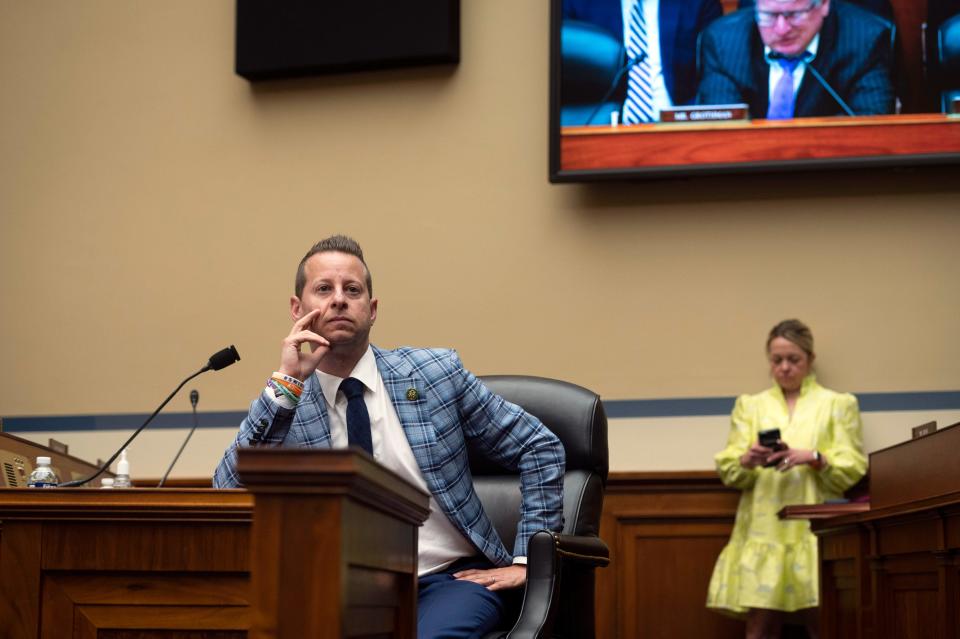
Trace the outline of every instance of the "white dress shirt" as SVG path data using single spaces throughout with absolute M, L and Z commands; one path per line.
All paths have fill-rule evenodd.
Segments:
M 364 384 L 364 400 L 369 414 L 374 457 L 378 462 L 429 494 L 429 490 L 417 463 L 379 371 L 373 350 L 369 347 L 350 375 Z M 422 576 L 442 570 L 459 558 L 477 555 L 478 551 L 451 522 L 431 495 L 429 502 L 430 513 L 419 532 L 418 559 L 418 574 Z M 346 413 L 348 401 L 344 394 L 337 392 L 343 379 L 317 370 L 317 375 L 327 406 L 332 447 L 345 448 L 348 444 Z

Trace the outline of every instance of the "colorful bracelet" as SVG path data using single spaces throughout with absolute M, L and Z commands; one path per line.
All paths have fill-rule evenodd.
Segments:
M 280 384 L 299 397 L 302 393 L 304 387 L 303 383 L 296 379 L 277 372 L 274 372 L 270 378 L 269 383 Z
M 288 398 L 295 404 L 299 402 L 299 395 L 295 394 L 283 385 L 279 383 L 276 380 L 270 379 L 267 386 L 273 390 L 275 396 L 279 398 L 280 393 L 281 394 Z
M 270 383 L 282 386 L 288 390 L 299 398 L 301 396 L 303 389 L 287 382 L 272 377 L 269 381 Z
M 283 374 L 279 372 L 274 372 L 270 378 L 286 382 L 295 386 L 302 390 L 304 387 L 304 383 L 300 380 L 290 376 Z

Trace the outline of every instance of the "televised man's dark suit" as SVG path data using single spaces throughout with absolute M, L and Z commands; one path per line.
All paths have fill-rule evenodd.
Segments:
M 811 63 L 857 115 L 888 114 L 894 111 L 894 93 L 891 75 L 892 62 L 891 29 L 889 23 L 873 14 L 838 0 L 831 0 L 829 12 L 822 25 L 816 58 Z M 764 48 L 752 9 L 744 9 L 728 15 L 716 21 L 703 32 L 700 43 L 702 72 L 697 98 L 697 104 L 710 105 L 748 103 L 752 118 L 766 118 L 769 102 L 769 66 L 764 57 Z M 843 110 L 807 69 L 796 96 L 795 117 L 844 115 Z
M 692 103 L 696 93 L 697 86 L 696 65 L 696 39 L 706 26 L 723 14 L 719 0 L 659 0 L 659 32 L 661 63 L 666 89 L 674 106 Z M 622 9 L 622 0 L 563 0 L 563 18 L 592 23 L 605 29 L 622 41 L 624 32 Z

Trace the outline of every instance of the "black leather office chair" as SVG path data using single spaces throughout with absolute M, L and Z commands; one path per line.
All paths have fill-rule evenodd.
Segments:
M 594 124 L 609 125 L 611 112 L 619 110 L 623 95 L 614 95 L 618 71 L 622 68 L 625 54 L 621 39 L 602 28 L 589 23 L 564 19 L 561 30 L 562 75 L 560 91 L 560 125 L 565 126 Z
M 941 91 L 941 110 L 945 113 L 952 113 L 951 107 L 954 100 L 960 98 L 960 15 L 956 15 L 942 22 L 937 32 L 938 48 L 938 59 L 937 76 L 939 80 Z
M 529 542 L 527 583 L 518 619 L 512 626 L 488 635 L 484 639 L 550 637 L 590 638 L 594 636 L 594 568 L 609 564 L 609 549 L 598 536 L 604 491 L 608 470 L 607 419 L 598 395 L 582 387 L 553 379 L 525 376 L 488 376 L 480 378 L 489 389 L 538 417 L 563 443 L 566 455 L 566 472 L 564 480 L 564 525 L 561 533 L 542 531 L 535 534 Z M 518 476 L 477 457 L 471 456 L 471 470 L 477 492 L 501 539 L 510 547 L 516 534 L 521 502 Z

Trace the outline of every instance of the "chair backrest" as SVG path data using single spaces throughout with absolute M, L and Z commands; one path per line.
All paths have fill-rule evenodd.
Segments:
M 944 112 L 949 112 L 951 103 L 953 99 L 960 97 L 960 14 L 946 20 L 940 25 L 937 36 L 938 46 L 938 76 L 941 88 L 941 107 Z
M 610 101 L 602 107 L 599 103 L 608 92 L 622 64 L 624 53 L 622 39 L 603 28 L 590 23 L 573 20 L 564 20 L 561 29 L 561 84 L 560 91 L 561 113 L 561 125 L 579 125 L 588 124 L 587 120 L 593 114 L 593 122 L 609 123 L 609 112 L 618 108 L 618 101 Z
M 564 534 L 598 535 L 604 492 L 608 471 L 607 420 L 600 397 L 588 389 L 561 381 L 539 376 L 482 376 L 481 381 L 493 392 L 539 418 L 563 443 L 566 456 L 566 472 L 564 480 Z M 476 490 L 487 513 L 505 544 L 511 551 L 520 514 L 519 475 L 506 470 L 471 452 L 470 464 Z

